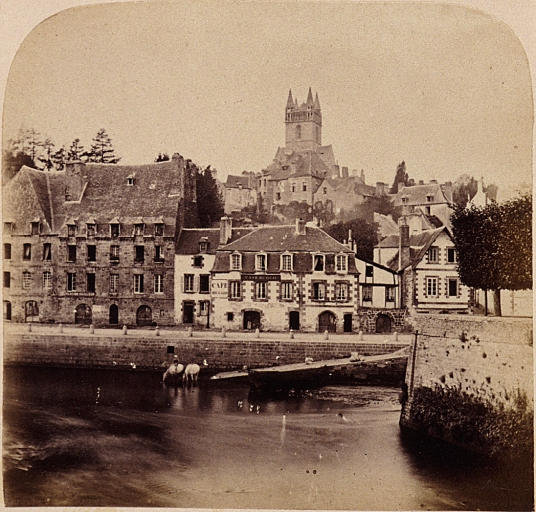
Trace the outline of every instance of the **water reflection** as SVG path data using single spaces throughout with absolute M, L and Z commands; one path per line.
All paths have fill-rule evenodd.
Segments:
M 160 383 L 161 375 L 126 372 L 7 368 L 4 375 L 4 481 L 7 506 L 149 506 L 222 508 L 401 509 L 524 509 L 531 500 L 522 481 L 505 480 L 495 469 L 444 458 L 443 453 L 428 454 L 400 439 L 398 424 L 398 389 L 330 387 L 298 395 L 271 397 L 252 395 L 246 386 L 215 387 L 204 381 L 197 387 L 165 388 Z

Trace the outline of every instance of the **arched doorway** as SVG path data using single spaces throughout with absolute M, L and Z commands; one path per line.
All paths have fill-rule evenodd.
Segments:
M 37 302 L 33 300 L 25 302 L 25 321 L 28 322 L 38 322 L 39 320 L 39 310 Z
M 384 314 L 379 314 L 376 319 L 376 333 L 382 333 L 391 332 L 391 330 L 392 324 L 391 319 L 388 315 Z
M 138 308 L 136 315 L 136 322 L 138 326 L 145 326 L 152 325 L 152 311 L 150 307 L 146 305 L 143 305 Z
M 243 311 L 243 328 L 249 330 L 254 330 L 258 328 L 260 329 L 261 324 L 260 317 L 261 319 L 260 312 L 251 310 L 249 311 Z
M 75 324 L 87 325 L 91 324 L 92 320 L 92 312 L 91 307 L 85 304 L 79 304 L 75 310 Z
M 325 311 L 319 315 L 319 332 L 325 332 L 326 330 L 329 332 L 336 332 L 336 318 L 335 314 L 330 311 Z
M 119 314 L 118 307 L 116 304 L 111 304 L 109 308 L 109 324 L 112 325 L 117 325 L 119 320 L 118 315 Z
M 4 301 L 4 303 L 3 318 L 6 320 L 11 320 L 12 318 L 12 306 L 10 301 Z
M 300 316 L 299 311 L 292 311 L 290 312 L 289 313 L 289 329 L 296 331 L 300 329 Z

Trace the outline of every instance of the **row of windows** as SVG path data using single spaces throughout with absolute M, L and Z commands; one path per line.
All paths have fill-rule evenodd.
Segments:
M 439 277 L 427 277 L 425 283 L 425 289 L 427 297 L 439 297 Z M 459 293 L 459 280 L 456 278 L 447 278 L 446 287 L 446 295 L 449 297 L 457 297 Z
M 294 291 L 294 283 L 291 281 L 281 281 L 279 288 L 280 300 L 292 300 Z M 345 301 L 349 299 L 349 283 L 335 283 L 335 291 L 333 299 L 337 301 Z M 328 300 L 326 289 L 326 283 L 322 282 L 314 282 L 312 285 L 312 298 L 315 300 Z M 254 283 L 254 298 L 261 300 L 268 298 L 268 283 L 264 281 Z M 243 292 L 242 281 L 229 281 L 229 297 L 232 299 L 241 299 Z
M 133 236 L 142 236 L 146 234 L 150 234 L 146 229 L 146 225 L 143 223 L 134 224 Z M 117 223 L 109 223 L 110 231 L 110 235 L 113 239 L 119 237 L 121 233 L 121 224 Z M 98 226 L 94 223 L 88 223 L 86 226 L 86 233 L 89 238 L 96 235 Z M 78 229 L 78 224 L 67 224 L 67 233 L 69 237 L 73 237 L 77 235 Z M 153 232 L 154 236 L 164 236 L 164 223 L 158 223 L 154 225 L 154 230 Z
M 335 258 L 335 268 L 337 272 L 346 272 L 348 268 L 348 256 L 345 254 L 338 254 Z M 280 271 L 293 271 L 293 254 L 283 254 L 280 258 Z M 255 269 L 258 271 L 266 271 L 268 255 L 263 253 L 255 255 Z M 321 254 L 315 254 L 313 257 L 313 271 L 324 271 L 325 267 L 325 255 Z M 235 253 L 230 255 L 231 261 L 231 270 L 242 270 L 242 255 L 238 253 Z
M 368 302 L 373 300 L 373 286 L 369 285 L 362 285 L 362 302 Z M 388 302 L 394 302 L 395 300 L 396 286 L 385 286 L 385 300 Z
M 67 292 L 74 292 L 79 290 L 80 283 L 77 279 L 77 273 L 67 273 Z M 135 274 L 133 277 L 133 287 L 134 293 L 145 293 L 144 278 L 144 274 Z M 84 288 L 86 292 L 92 293 L 96 293 L 96 286 L 95 273 L 86 273 L 85 285 Z M 164 293 L 164 279 L 162 274 L 155 274 L 153 277 L 153 289 L 154 293 Z M 119 274 L 110 274 L 109 279 L 109 293 L 118 293 L 119 278 Z M 32 273 L 26 271 L 22 273 L 22 288 L 26 290 L 31 289 L 33 282 L 33 277 Z M 42 273 L 42 287 L 46 290 L 52 288 L 52 274 L 49 270 Z M 10 272 L 3 271 L 3 282 L 5 288 L 11 288 L 11 276 Z
M 199 286 L 198 293 L 208 293 L 210 290 L 210 280 L 209 282 L 210 274 L 201 274 L 199 277 Z M 194 288 L 195 283 L 194 274 L 184 274 L 184 292 L 192 292 L 196 291 Z
M 428 249 L 427 254 L 427 261 L 430 263 L 439 263 L 439 251 L 440 251 L 439 247 L 433 246 Z M 451 247 L 447 249 L 447 263 L 457 263 L 457 256 L 455 248 Z

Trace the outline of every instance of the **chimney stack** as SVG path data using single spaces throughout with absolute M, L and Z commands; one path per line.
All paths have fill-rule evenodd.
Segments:
M 347 166 L 343 166 L 341 170 L 341 177 L 344 178 L 348 178 L 349 176 L 348 168 Z
M 409 226 L 404 218 L 402 218 L 402 221 L 399 226 L 399 271 L 410 261 L 410 243 Z
M 224 245 L 228 243 L 231 238 L 232 234 L 232 218 L 225 216 L 220 219 L 220 235 L 219 244 Z
M 296 231 L 295 229 L 296 235 L 305 235 L 306 233 L 306 222 L 300 218 L 297 218 L 296 221 Z

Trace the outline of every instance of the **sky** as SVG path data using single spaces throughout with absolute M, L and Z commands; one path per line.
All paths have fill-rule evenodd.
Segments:
M 304 102 L 309 87 L 318 92 L 323 114 L 323 144 L 332 144 L 338 164 L 365 171 L 367 183 L 392 182 L 397 164 L 404 159 L 409 175 L 416 179 L 453 180 L 463 172 L 507 188 L 531 181 L 533 126 L 532 90 L 528 61 L 523 47 L 511 27 L 488 14 L 461 6 L 429 3 L 243 2 L 161 2 L 113 3 L 67 9 L 41 22 L 26 36 L 11 64 L 4 98 L 3 140 L 15 135 L 20 128 L 34 128 L 53 139 L 57 145 L 68 145 L 77 136 L 87 147 L 100 127 L 106 128 L 123 163 L 150 163 L 159 152 L 177 152 L 203 165 L 212 164 L 223 181 L 228 173 L 262 170 L 271 162 L 279 145 L 284 146 L 284 111 L 289 88 Z

